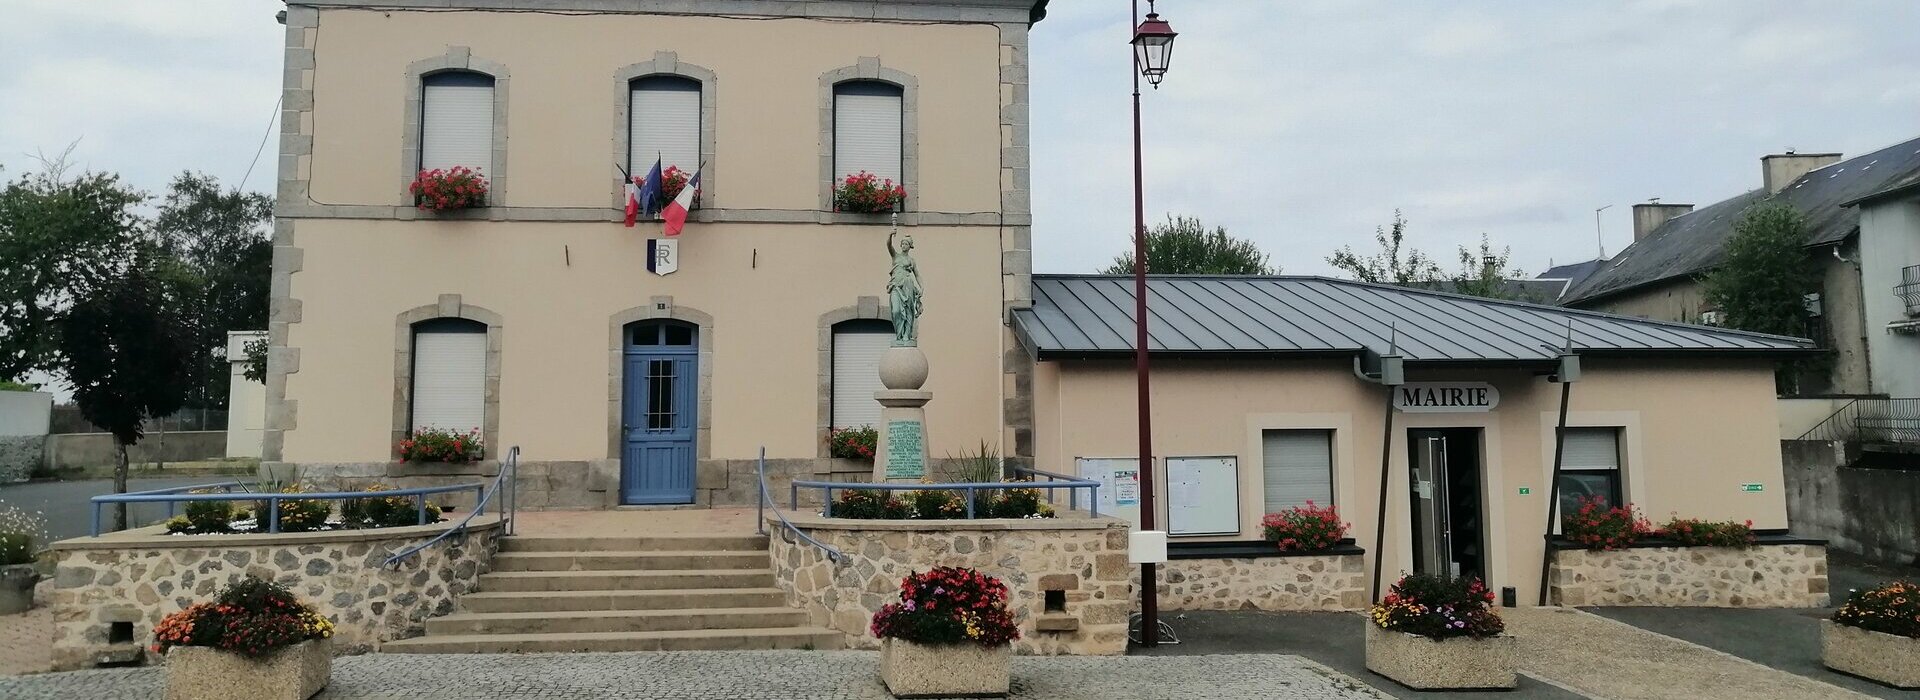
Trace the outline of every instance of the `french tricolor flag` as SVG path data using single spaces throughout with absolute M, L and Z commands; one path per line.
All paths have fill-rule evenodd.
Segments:
M 663 235 L 670 237 L 677 236 L 681 233 L 694 200 L 700 188 L 701 174 L 697 170 L 677 195 L 661 212 L 664 220 Z

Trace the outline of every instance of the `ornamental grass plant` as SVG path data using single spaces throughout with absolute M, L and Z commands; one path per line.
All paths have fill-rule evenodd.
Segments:
M 1920 585 L 1910 581 L 1892 581 L 1868 590 L 1853 590 L 1844 604 L 1833 614 L 1832 621 L 1838 624 L 1899 636 L 1920 639 Z
M 1294 551 L 1307 552 L 1327 550 L 1337 545 L 1349 530 L 1350 524 L 1343 522 L 1333 506 L 1319 507 L 1309 500 L 1304 505 L 1265 515 L 1261 521 L 1265 539 L 1276 544 L 1280 551 Z
M 1486 638 L 1500 635 L 1504 630 L 1504 622 L 1493 607 L 1494 595 L 1480 579 L 1444 578 L 1429 574 L 1410 574 L 1403 577 L 1390 588 L 1389 594 L 1371 608 L 1370 617 L 1380 628 L 1439 640 L 1459 637 Z
M 873 617 L 869 628 L 876 638 L 896 639 L 923 645 L 951 645 L 972 643 L 985 647 L 1004 645 L 1021 638 L 1018 624 L 1006 606 L 1009 590 L 1001 581 L 970 568 L 937 567 L 924 573 L 913 573 L 902 580 L 898 602 L 886 603 Z
M 334 623 L 311 606 L 301 602 L 286 587 L 249 575 L 223 589 L 214 601 L 198 603 L 165 617 L 154 628 L 153 652 L 162 653 L 175 646 L 209 647 L 256 658 L 305 641 L 332 637 Z
M 37 552 L 37 548 L 48 539 L 44 519 L 36 512 L 30 512 L 11 507 L 0 508 L 0 566 L 34 563 Z

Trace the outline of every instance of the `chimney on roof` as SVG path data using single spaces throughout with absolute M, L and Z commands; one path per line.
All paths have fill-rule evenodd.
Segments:
M 1693 211 L 1694 204 L 1665 204 L 1660 202 L 1658 198 L 1651 198 L 1647 203 L 1635 204 L 1632 209 L 1634 238 L 1636 242 L 1645 238 L 1667 221 Z
M 1843 154 L 1836 153 L 1797 154 L 1790 147 L 1786 153 L 1762 156 L 1763 176 L 1764 185 L 1770 194 L 1778 194 L 1806 174 L 1814 170 L 1839 162 Z

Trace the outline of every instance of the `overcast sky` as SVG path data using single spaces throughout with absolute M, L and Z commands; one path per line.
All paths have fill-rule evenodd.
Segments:
M 1453 248 L 1489 233 L 1529 273 L 1595 254 L 1594 209 L 1603 205 L 1606 249 L 1615 253 L 1631 239 L 1627 205 L 1653 197 L 1704 204 L 1760 185 L 1758 156 L 1788 148 L 1854 154 L 1920 135 L 1920 52 L 1913 43 L 1920 1 L 1621 0 L 1580 2 L 1395 0 L 1165 0 L 1159 8 L 1181 34 L 1166 85 L 1145 95 L 1148 218 L 1190 214 L 1254 240 L 1290 273 L 1326 274 L 1325 256 L 1342 243 L 1368 248 L 1373 229 L 1404 209 L 1415 245 L 1450 259 Z M 77 163 L 119 172 L 141 188 L 158 191 L 172 174 L 190 167 L 236 183 L 246 171 L 275 110 L 283 36 L 272 0 L 0 0 L 0 164 L 11 175 L 34 166 L 24 154 L 58 150 L 78 137 Z M 1126 0 L 1053 0 L 1049 17 L 1032 32 L 1033 163 L 1035 267 L 1041 272 L 1089 272 L 1126 248 L 1131 216 Z M 270 192 L 276 144 L 270 142 L 247 184 Z

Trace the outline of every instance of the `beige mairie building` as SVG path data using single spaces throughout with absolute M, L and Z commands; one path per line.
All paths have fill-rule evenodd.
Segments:
M 284 119 L 275 246 L 266 461 L 300 468 L 303 478 L 454 480 L 480 469 L 397 463 L 397 441 L 422 426 L 479 431 L 493 457 L 508 445 L 522 448 L 522 505 L 537 507 L 753 503 L 753 461 L 764 447 L 779 481 L 868 468 L 825 459 L 827 429 L 877 423 L 875 357 L 891 336 L 886 299 L 888 215 L 835 213 L 830 190 L 844 176 L 865 170 L 906 186 L 898 231 L 912 236 L 927 296 L 919 340 L 932 366 L 928 451 L 936 458 L 986 443 L 1011 456 L 1032 451 L 1024 358 L 1011 350 L 1007 311 L 1029 304 L 1028 33 L 1045 0 L 799 0 L 544 0 L 540 2 L 297 0 L 288 4 Z M 656 161 L 701 174 L 701 195 L 666 275 L 649 269 L 663 226 L 655 220 L 624 228 L 621 167 L 641 175 Z M 448 214 L 416 210 L 409 186 L 420 169 L 474 167 L 492 182 L 486 206 Z

